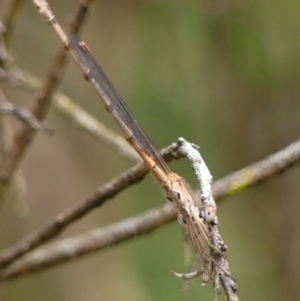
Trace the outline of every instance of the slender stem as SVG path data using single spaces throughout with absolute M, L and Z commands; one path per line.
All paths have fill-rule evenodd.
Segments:
M 15 260 L 58 235 L 68 226 L 88 213 L 92 210 L 99 207 L 108 200 L 116 196 L 120 192 L 129 186 L 140 182 L 148 172 L 148 170 L 141 162 L 122 174 L 120 176 L 98 188 L 91 196 L 75 204 L 75 205 L 60 213 L 50 220 L 43 226 L 30 234 L 11 248 L 4 250 L 0 253 L 0 268 L 7 266 Z M 171 153 L 173 146 L 163 149 L 162 153 L 167 161 L 172 157 Z
M 23 274 L 40 270 L 80 256 L 82 256 L 96 249 L 103 249 L 135 237 L 149 233 L 172 220 L 176 217 L 176 212 L 168 203 L 162 207 L 155 208 L 144 213 L 103 228 L 91 230 L 75 237 L 69 238 L 47 245 L 47 249 L 43 247 L 33 251 L 0 272 L 0 281 L 19 276 Z
M 8 48 L 9 48 L 15 25 L 18 15 L 21 9 L 24 2 L 24 0 L 11 0 L 9 4 L 9 7 L 7 12 L 4 18 L 4 23 L 6 30 L 4 34 L 5 41 Z
M 53 107 L 61 114 L 70 121 L 71 121 L 79 128 L 85 131 L 95 138 L 105 143 L 109 146 L 116 150 L 119 154 L 133 162 L 140 162 L 140 158 L 134 150 L 128 143 L 123 136 L 110 129 L 86 111 L 72 99 L 60 91 L 57 91 L 53 96 Z M 16 66 L 12 70 L 6 71 L 1 78 L 8 82 L 13 82 L 14 86 L 29 91 L 33 91 L 35 92 L 41 89 L 42 85 L 42 81 L 36 77 Z
M 54 92 L 60 81 L 62 73 L 67 61 L 67 54 L 63 51 L 60 50 L 55 59 L 52 68 L 48 74 L 40 93 L 37 94 L 32 111 L 32 113 L 38 121 L 42 121 L 47 115 Z M 14 146 L 11 151 L 11 152 L 6 161 L 1 168 L 0 173 L 0 198 L 2 198 L 11 180 L 12 176 L 20 164 L 35 135 L 35 130 L 29 126 L 24 126 L 23 130 L 18 135 Z M 77 33 L 81 27 L 87 15 L 87 7 L 91 6 L 92 0 L 84 0 L 79 5 L 75 15 L 77 18 L 73 19 L 69 30 L 70 34 Z

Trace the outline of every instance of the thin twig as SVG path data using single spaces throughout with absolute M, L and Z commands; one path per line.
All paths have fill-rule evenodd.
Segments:
M 37 120 L 42 121 L 46 117 L 54 92 L 60 81 L 63 69 L 67 60 L 67 54 L 61 49 L 57 54 L 52 67 L 46 78 L 41 92 L 37 95 L 32 113 L 36 118 Z M 19 165 L 35 134 L 35 130 L 26 125 L 19 135 L 9 157 L 3 166 L 0 172 L 0 198 L 4 195 L 13 174 Z M 87 16 L 88 8 L 93 1 L 90 0 L 80 1 L 76 14 L 75 12 L 75 17 L 71 23 L 69 33 L 74 34 L 78 32 Z
M 201 199 L 200 206 L 204 204 L 211 207 L 216 208 L 216 204 L 212 194 L 212 189 L 211 187 L 213 178 L 210 172 L 201 156 L 199 151 L 200 147 L 192 143 L 187 142 L 184 138 L 178 138 L 177 145 L 174 150 L 175 151 L 176 149 L 180 157 L 183 157 L 188 159 L 195 174 L 199 185 L 200 197 Z M 212 220 L 208 217 L 205 217 L 206 220 Z M 215 218 L 216 225 L 218 222 Z M 206 212 L 203 214 L 207 214 Z
M 60 91 L 57 91 L 53 97 L 53 107 L 61 114 L 69 120 L 73 122 L 76 126 L 90 134 L 93 137 L 103 142 L 115 150 L 122 156 L 133 162 L 139 162 L 140 158 L 128 143 L 124 137 L 118 134 L 103 124 L 77 104 L 76 102 Z M 4 80 L 14 85 L 14 87 L 22 88 L 31 91 L 35 91 L 41 88 L 42 83 L 39 79 L 17 67 L 13 69 L 5 72 L 1 77 Z
M 0 66 L 1 74 L 4 73 L 4 69 L 2 70 L 6 64 L 8 60 L 7 45 L 4 38 L 4 35 L 6 31 L 5 25 L 0 21 Z
M 244 169 L 217 181 L 213 186 L 213 194 L 217 202 L 228 195 L 227 191 L 231 191 L 230 195 L 241 192 L 250 186 L 258 185 L 265 181 L 270 180 L 275 175 L 284 172 L 300 161 L 300 139 L 285 148 L 270 156 Z M 96 197 L 94 199 L 90 197 L 62 213 L 57 215 L 54 219 L 48 222 L 47 225 L 36 231 L 11 248 L 4 250 L 0 253 L 0 265 L 3 267 L 13 262 L 18 258 L 27 253 L 32 249 L 62 232 L 64 228 L 82 216 L 96 206 L 99 206 L 103 201 Z M 108 229 L 117 229 L 113 225 L 97 230 L 101 233 L 106 233 L 108 237 L 113 237 L 115 245 L 123 240 L 125 235 L 127 240 L 147 233 L 156 228 L 155 221 L 144 233 L 143 222 L 138 225 L 134 223 L 134 219 L 131 219 L 132 225 L 126 229 L 130 232 L 124 235 L 124 229 L 117 227 L 120 232 L 109 232 Z M 102 242 L 97 241 L 97 246 L 90 241 L 85 245 L 79 245 L 77 238 L 73 240 L 78 242 L 74 246 L 73 253 L 77 255 L 72 257 L 69 253 L 68 258 L 65 258 L 65 248 L 61 250 L 56 249 L 56 252 L 61 253 L 60 259 L 55 255 L 48 254 L 51 258 L 55 258 L 55 263 L 57 264 L 67 260 L 78 258 L 78 253 L 77 248 L 81 249 L 80 254 L 83 255 L 101 249 L 98 245 Z M 38 249 L 35 253 L 31 253 L 26 256 L 26 260 L 20 259 L 20 265 L 17 261 L 14 263 L 13 274 L 25 273 L 25 271 L 18 271 L 17 265 L 23 268 L 30 269 L 30 264 L 26 265 L 26 261 L 35 262 L 38 260 L 41 265 L 42 261 L 38 259 L 39 255 L 44 253 L 37 253 Z M 168 213 L 164 212 L 161 217 L 157 216 L 155 218 L 151 217 L 152 212 L 159 212 L 160 208 L 147 213 L 147 219 L 158 218 L 161 225 L 169 221 L 176 219 L 176 212 L 173 210 Z M 230 190 L 230 187 L 241 181 L 237 177 L 239 174 L 244 180 L 245 170 L 251 170 L 251 176 L 247 182 L 249 185 L 243 185 L 244 189 Z M 134 183 L 140 181 L 147 171 L 145 167 L 135 167 L 136 171 L 132 168 L 131 182 Z M 1 276 L 3 279 L 11 275 L 10 266 L 3 270 Z M 109 192 L 111 198 L 114 194 L 114 187 L 110 187 Z M 52 265 L 51 260 L 45 259 L 48 267 Z M 55 250 L 55 244 L 60 243 L 64 244 L 63 240 L 52 244 Z M 44 247 L 40 247 L 39 251 L 44 252 Z M 106 248 L 108 243 L 103 242 Z M 79 236 L 83 239 L 85 234 Z M 71 237 L 66 241 L 70 242 Z M 144 216 L 142 213 L 142 220 Z M 121 222 L 116 225 L 120 225 Z
M 14 200 L 13 204 L 18 214 L 23 214 L 27 211 L 28 207 L 26 201 L 24 200 L 24 196 L 26 189 L 26 187 L 22 171 L 19 169 L 15 174 L 12 180 L 11 186 L 6 196 L 7 199 Z M 0 166 L 2 166 L 6 160 L 9 154 L 11 148 L 13 144 L 13 130 L 9 120 L 5 119 L 1 113 L 0 120 Z M 9 59 L 8 57 L 7 46 L 4 36 L 6 29 L 0 20 L 0 74 L 2 75 L 6 73 L 5 70 L 7 68 Z M 0 89 L 0 105 L 3 109 L 3 106 L 9 109 L 8 106 L 12 109 L 9 102 L 7 102 L 4 92 Z
M 24 2 L 24 0 L 11 0 L 9 3 L 9 7 L 7 12 L 4 18 L 4 22 L 3 22 L 6 28 L 6 31 L 4 36 L 7 46 L 9 46 L 13 33 L 13 29 L 14 29 L 17 18 L 20 11 Z
M 12 205 L 18 215 L 24 215 L 28 210 L 28 205 L 24 197 L 26 193 L 26 186 L 25 179 L 23 173 L 20 168 L 15 174 L 11 182 L 11 185 L 5 196 L 5 200 L 13 200 Z M 13 144 L 13 137 L 14 131 L 11 122 L 6 118 L 5 118 L 3 114 L 0 114 L 0 167 L 8 155 Z M 0 109 L 3 105 L 5 106 L 8 104 L 10 107 L 10 103 L 8 103 L 4 94 L 0 88 Z
M 116 196 L 120 192 L 129 186 L 140 182 L 148 172 L 148 170 L 141 162 L 113 180 L 103 185 L 95 191 L 93 195 L 77 203 L 63 212 L 58 214 L 39 229 L 30 234 L 11 248 L 4 250 L 0 253 L 0 268 L 3 268 L 15 260 L 33 249 L 58 235 L 68 226 L 95 208 L 100 206 L 108 200 Z M 163 150 L 162 153 L 166 161 L 171 161 L 173 145 Z
M 117 151 L 121 155 L 129 159 L 133 162 L 139 162 L 141 161 L 139 157 L 132 147 L 128 143 L 125 138 L 117 133 L 110 129 L 91 115 L 84 110 L 77 104 L 68 97 L 61 93 L 57 93 L 55 96 L 55 100 L 54 104 L 61 114 L 72 121 L 79 128 L 84 130 L 90 134 L 94 137 L 108 145 Z
M 34 129 L 37 130 L 42 130 L 50 134 L 53 133 L 53 130 L 42 124 L 36 119 L 36 117 L 31 114 L 31 111 L 24 107 L 21 107 L 9 102 L 5 101 L 0 103 L 0 113 L 3 114 L 11 114 L 17 117 L 20 121 L 29 125 Z
M 213 188 L 213 195 L 215 200 L 234 195 L 239 193 L 249 188 L 249 187 L 253 187 L 267 180 L 271 177 L 275 175 L 280 174 L 287 170 L 299 162 L 300 158 L 300 139 L 294 142 L 288 146 L 277 152 L 267 157 L 262 160 L 250 165 L 219 180 L 214 183 Z
M 219 281 L 221 281 L 223 287 L 228 301 L 239 301 L 236 293 L 237 287 L 235 280 L 231 276 L 228 263 L 224 254 L 223 253 L 228 249 L 221 237 L 218 227 L 219 222 L 216 215 L 214 215 L 214 220 L 208 227 L 211 240 L 211 253 L 210 251 L 211 258 L 208 259 L 207 264 L 210 268 L 206 268 L 204 265 L 204 270 L 210 270 L 214 273 L 214 278 L 215 300 L 217 300 L 219 292 Z M 193 144 L 189 143 L 183 138 L 178 138 L 178 153 L 188 159 L 196 175 L 200 189 L 201 206 L 205 205 L 207 206 L 202 208 L 212 208 L 216 213 L 216 204 L 213 198 L 211 185 L 212 183 L 212 177 L 209 170 L 199 152 L 199 147 Z M 183 279 L 186 279 L 194 277 L 195 271 L 184 275 Z M 211 210 L 201 213 L 205 216 L 205 220 L 209 220 L 209 216 L 207 217 Z M 204 284 L 207 279 L 205 279 Z
M 168 204 L 161 207 L 147 211 L 139 215 L 100 229 L 95 229 L 78 236 L 61 240 L 61 241 L 49 244 L 30 253 L 0 272 L 0 281 L 19 276 L 25 273 L 37 271 L 74 258 L 79 257 L 92 251 L 91 250 L 107 248 L 113 245 L 140 235 L 146 234 L 171 221 L 176 217 L 176 211 Z

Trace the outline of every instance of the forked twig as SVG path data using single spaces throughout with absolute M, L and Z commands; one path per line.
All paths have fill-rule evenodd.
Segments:
M 139 162 L 140 158 L 137 154 L 127 142 L 124 137 L 114 131 L 106 126 L 85 110 L 73 100 L 61 91 L 57 91 L 53 96 L 53 106 L 58 112 L 71 121 L 79 128 L 85 131 L 97 139 L 105 143 L 117 151 L 122 156 L 133 162 Z M 7 70 L 0 75 L 0 79 L 16 87 L 33 92 L 40 90 L 42 87 L 42 81 L 16 66 L 13 69 Z
M 34 106 L 32 110 L 32 114 L 38 121 L 42 121 L 46 117 L 51 101 L 54 92 L 59 83 L 63 68 L 65 65 L 67 57 L 65 51 L 60 51 L 57 55 L 52 68 L 48 75 L 40 92 L 36 97 Z M 24 126 L 24 129 L 19 134 L 16 140 L 15 144 L 10 153 L 10 155 L 4 163 L 0 171 L 0 198 L 3 196 L 11 180 L 12 176 L 16 170 L 25 154 L 25 153 L 33 139 L 35 131 L 31 126 Z M 88 9 L 92 2 L 92 0 L 84 0 L 79 3 L 77 12 L 75 13 L 75 17 L 72 22 L 70 28 L 70 33 L 77 33 L 81 27 L 87 15 Z
M 78 259 L 78 257 L 92 252 L 101 250 L 103 246 L 110 247 L 125 240 L 134 239 L 138 236 L 149 232 L 155 229 L 159 226 L 176 219 L 176 214 L 175 210 L 166 211 L 158 208 L 147 212 L 130 220 L 132 222 L 130 227 L 124 228 L 122 222 L 117 223 L 113 225 L 99 229 L 92 230 L 96 234 L 90 237 L 90 231 L 66 240 L 62 240 L 52 243 L 47 246 L 43 246 L 20 259 L 20 257 L 36 247 L 48 241 L 58 235 L 69 225 L 94 208 L 104 203 L 104 201 L 114 196 L 114 190 L 120 191 L 132 184 L 139 182 L 148 171 L 141 164 L 139 169 L 138 165 L 131 169 L 132 173 L 128 182 L 124 179 L 124 186 L 119 182 L 112 181 L 109 185 L 105 185 L 98 190 L 98 198 L 91 197 L 76 204 L 71 208 L 59 214 L 45 225 L 11 248 L 4 250 L 0 253 L 0 267 L 7 266 L 0 275 L 2 280 L 4 280 L 35 271 L 41 270 L 72 259 Z M 258 162 L 217 181 L 213 186 L 213 193 L 215 200 L 220 200 L 229 195 L 240 193 L 245 190 L 246 187 L 258 185 L 271 179 L 275 175 L 286 171 L 296 164 L 300 162 L 300 139 L 290 145 Z M 244 183 L 243 189 L 234 189 L 237 183 Z M 72 247 L 73 252 L 66 253 L 67 243 Z M 115 239 L 108 245 L 107 239 L 112 237 Z M 97 242 L 93 243 L 96 235 Z M 172 156 L 168 153 L 168 160 Z M 39 270 L 36 263 L 40 264 Z M 83 239 L 87 234 L 87 240 Z M 103 237 L 101 233 L 106 233 Z M 40 257 L 41 253 L 45 256 Z M 131 173 L 127 172 L 123 175 Z M 99 196 L 103 195 L 103 199 Z M 147 222 L 151 220 L 150 224 Z
M 11 114 L 15 116 L 22 122 L 29 125 L 32 128 L 36 130 L 41 130 L 51 134 L 53 133 L 53 130 L 39 122 L 34 115 L 32 115 L 31 111 L 24 107 L 19 107 L 12 103 L 5 101 L 7 102 L 1 102 L 0 105 L 0 113 L 3 114 Z
M 106 126 L 65 95 L 59 92 L 54 96 L 54 105 L 59 111 L 63 115 L 70 120 L 78 127 L 84 130 L 90 134 L 94 137 L 115 149 L 120 155 L 128 159 L 133 162 L 141 162 L 140 158 L 134 150 L 130 146 L 127 142 L 124 137 L 114 131 Z

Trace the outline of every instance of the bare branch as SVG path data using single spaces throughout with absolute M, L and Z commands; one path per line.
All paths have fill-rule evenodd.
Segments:
M 5 17 L 4 18 L 4 22 L 3 22 L 6 28 L 6 31 L 4 35 L 5 41 L 8 46 L 10 45 L 10 43 L 13 32 L 18 15 L 24 2 L 24 0 L 14 0 L 10 1 L 8 10 Z
M 32 115 L 31 111 L 26 108 L 17 106 L 12 103 L 6 101 L 0 103 L 0 113 L 5 114 L 11 114 L 17 117 L 22 122 L 27 124 L 31 127 L 36 130 L 42 130 L 50 134 L 53 134 L 53 130 L 44 125 L 38 121 L 34 115 Z
M 111 181 L 103 185 L 95 191 L 93 195 L 77 203 L 63 212 L 58 214 L 43 226 L 26 237 L 15 245 L 8 249 L 4 250 L 0 253 L 0 268 L 3 268 L 18 258 L 40 245 L 60 234 L 63 230 L 65 228 L 95 208 L 101 206 L 106 201 L 116 196 L 121 191 L 129 186 L 140 182 L 148 172 L 148 170 L 141 162 Z M 171 154 L 173 146 L 167 148 L 162 151 L 165 160 L 169 161 L 172 156 Z
M 4 37 L 4 35 L 6 31 L 6 28 L 4 24 L 0 21 L 0 67 L 4 67 L 8 60 L 7 46 Z M 2 74 L 5 71 L 1 69 L 0 69 Z
M 61 114 L 69 120 L 73 122 L 76 126 L 90 134 L 93 137 L 105 143 L 117 151 L 121 155 L 134 162 L 140 162 L 140 158 L 128 143 L 124 137 L 113 131 L 88 113 L 73 100 L 63 93 L 59 91 L 53 95 L 53 104 L 60 114 Z M 33 91 L 35 91 L 41 88 L 42 83 L 39 79 L 15 66 L 15 68 L 2 74 L 1 79 L 12 83 L 14 86 Z
M 57 93 L 55 96 L 55 101 L 54 105 L 59 111 L 62 114 L 67 118 L 71 120 L 77 126 L 86 131 L 94 137 L 100 140 L 115 149 L 121 155 L 134 162 L 139 162 L 141 161 L 139 157 L 132 147 L 128 143 L 125 138 L 115 132 L 96 119 L 90 114 L 84 110 L 77 104 L 65 95 L 61 93 Z
M 4 23 L 6 30 L 4 36 L 7 47 L 8 45 L 9 47 L 10 43 L 13 33 L 13 30 L 15 26 L 17 19 L 18 16 L 24 2 L 24 0 L 13 0 L 9 2 L 9 7 L 7 12 L 5 16 L 4 17 Z
M 46 117 L 54 92 L 60 81 L 63 69 L 66 63 L 67 55 L 64 51 L 60 50 L 55 59 L 52 67 L 46 78 L 41 92 L 37 95 L 32 113 L 36 118 L 37 120 L 42 121 Z M 19 165 L 35 134 L 35 130 L 29 126 L 25 126 L 21 133 L 18 136 L 10 155 L 7 159 L 0 172 L 0 198 L 4 195 L 13 174 Z M 72 22 L 69 32 L 73 34 L 77 32 L 82 25 L 88 11 L 87 7 L 91 4 L 91 0 L 80 1 L 77 12 L 75 15 L 76 17 Z
M 293 143 L 279 151 L 269 156 L 262 160 L 248 166 L 223 178 L 223 179 L 216 181 L 213 186 L 213 193 L 215 200 L 219 199 L 239 193 L 249 188 L 249 187 L 253 187 L 267 180 L 271 177 L 275 175 L 280 174 L 287 170 L 299 162 L 300 158 L 300 140 L 298 140 Z
M 9 188 L 5 197 L 6 200 L 12 200 L 12 205 L 18 215 L 25 215 L 28 211 L 28 205 L 24 197 L 26 193 L 26 185 L 24 176 L 20 168 L 14 175 Z M 8 155 L 13 144 L 13 137 L 14 131 L 11 122 L 0 113 L 0 167 L 4 161 L 5 162 L 6 158 Z M 7 101 L 4 94 L 0 88 L 0 111 L 2 106 L 6 106 L 6 109 L 9 109 L 10 105 Z
M 15 174 L 11 182 L 10 188 L 7 192 L 6 199 L 13 199 L 13 206 L 16 210 L 17 214 L 22 215 L 27 212 L 28 208 L 26 201 L 24 199 L 24 195 L 26 190 L 26 186 L 22 171 L 18 170 Z M 6 161 L 13 143 L 13 130 L 10 121 L 0 116 L 0 166 L 2 166 Z M 6 41 L 4 37 L 6 31 L 5 27 L 0 20 L 0 74 L 3 75 L 6 73 L 5 70 L 8 66 L 9 62 L 9 58 L 7 50 L 7 45 Z M 2 112 L 9 112 L 9 111 L 13 114 L 17 114 L 24 120 L 29 118 L 28 114 L 24 114 L 26 112 L 22 109 L 21 111 L 7 101 L 4 94 L 2 90 L 0 90 L 0 107 Z M 22 110 L 23 114 L 20 114 Z
M 228 196 L 228 188 L 239 182 L 244 182 L 244 170 L 252 170 L 252 175 L 248 181 L 248 185 L 243 185 L 243 189 L 232 190 L 230 194 L 242 192 L 247 187 L 257 185 L 272 178 L 272 176 L 285 171 L 300 161 L 300 139 L 280 151 L 244 169 L 222 179 L 213 184 L 213 192 L 216 201 Z M 0 261 L 1 267 L 4 267 L 30 250 L 57 235 L 69 224 L 82 216 L 93 208 L 102 204 L 103 200 L 96 196 L 81 202 L 63 213 L 59 214 L 45 226 L 32 234 L 19 243 L 9 249 L 5 250 L 0 253 Z M 55 259 L 55 265 L 64 261 L 77 258 L 77 257 L 100 249 L 108 246 L 107 240 L 100 242 L 100 236 L 97 236 L 97 245 L 88 240 L 87 245 L 80 245 L 79 241 L 83 243 L 85 234 L 81 234 L 78 241 L 77 237 L 50 244 L 50 250 L 55 250 L 55 254 L 46 253 L 45 247 L 42 247 L 4 269 L 1 276 L 4 281 L 4 279 L 25 273 L 25 266 L 28 272 L 31 264 L 26 265 L 27 260 L 31 262 L 34 266 L 32 271 L 37 269 L 35 262 L 43 263 L 39 254 L 47 254 L 47 256 Z M 160 213 L 160 208 L 150 211 L 130 220 L 132 227 L 126 228 L 129 232 L 125 234 L 121 226 L 122 222 L 117 223 L 118 227 L 114 228 L 114 225 L 100 229 L 92 230 L 96 233 L 106 233 L 106 237 L 112 236 L 113 242 L 110 246 L 125 240 L 125 235 L 127 240 L 149 232 L 157 227 L 154 220 L 159 220 L 159 226 L 176 219 L 176 214 L 174 210 L 162 209 L 164 213 Z M 132 173 L 130 177 L 131 184 L 141 180 L 148 171 L 141 164 L 131 169 Z M 72 253 L 77 255 L 72 257 L 70 252 L 66 255 L 66 246 L 65 241 L 69 243 L 74 241 Z M 145 229 L 142 222 L 135 225 L 135 221 L 141 221 L 146 218 L 153 221 Z M 113 186 L 108 188 L 107 197 L 115 196 L 114 189 L 120 189 Z M 45 266 L 50 266 L 54 265 L 49 258 L 43 257 L 46 262 Z M 60 251 L 57 243 L 64 247 Z M 109 185 L 114 185 L 112 180 Z M 112 232 L 107 231 L 113 228 Z M 236 288 L 232 286 L 232 291 Z M 170 153 L 167 159 L 170 159 Z M 120 233 L 115 230 L 119 229 Z M 150 216 L 154 213 L 154 217 Z M 68 218 L 67 222 L 64 218 Z M 89 238 L 91 234 L 87 234 Z M 240 179 L 237 178 L 240 174 Z M 43 240 L 40 243 L 39 239 Z M 87 206 L 87 208 L 82 207 Z
M 45 246 L 32 252 L 0 272 L 0 281 L 21 275 L 25 273 L 37 271 L 56 264 L 81 256 L 90 252 L 93 250 L 106 248 L 121 242 L 135 237 L 141 235 L 149 233 L 172 220 L 176 217 L 176 212 L 168 203 L 166 205 L 146 212 L 135 217 L 127 219 L 110 226 L 104 227 L 99 229 L 95 229 L 78 236 L 62 240 Z

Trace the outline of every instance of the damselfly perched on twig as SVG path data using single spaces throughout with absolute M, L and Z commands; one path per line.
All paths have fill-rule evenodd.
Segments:
M 158 151 L 144 132 L 137 123 L 127 107 L 96 61 L 92 56 L 86 45 L 76 36 L 67 36 L 59 25 L 48 5 L 47 1 L 35 0 L 34 3 L 40 12 L 51 26 L 62 43 L 64 47 L 68 50 L 82 71 L 86 80 L 90 83 L 103 102 L 106 109 L 114 118 L 120 127 L 125 137 L 139 155 L 165 193 L 167 198 L 173 206 L 177 209 L 180 219 L 186 230 L 186 237 L 191 243 L 196 253 L 204 265 L 202 274 L 205 274 L 205 282 L 209 281 L 214 270 L 213 266 L 219 266 L 220 270 L 232 279 L 224 269 L 220 267 L 217 258 L 224 258 L 221 247 L 216 243 L 211 235 L 210 228 L 215 227 L 217 223 L 216 212 L 216 207 L 214 203 L 204 203 L 200 206 L 196 205 L 193 196 L 188 187 L 179 175 L 171 171 Z M 182 275 L 182 279 L 192 277 L 193 273 L 186 275 Z M 213 254 L 217 254 L 216 258 L 212 256 L 210 255 L 209 248 Z

